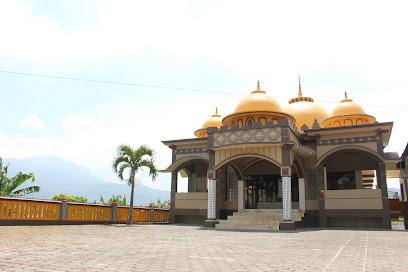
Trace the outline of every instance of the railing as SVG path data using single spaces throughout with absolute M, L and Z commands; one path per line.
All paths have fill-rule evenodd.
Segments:
M 34 201 L 22 199 L 4 198 L 0 198 L 0 219 L 12 219 L 35 220 L 60 220 L 60 211 L 61 203 L 56 201 L 43 201 L 39 200 L 34 202 Z
M 67 221 L 101 221 L 108 222 L 112 221 L 112 207 L 103 205 L 91 204 L 69 203 L 67 210 Z
M 127 222 L 129 217 L 129 206 L 118 206 L 115 204 L 109 205 L 82 203 L 67 202 L 66 200 L 58 201 L 18 198 L 6 197 L 0 197 L 0 225 L 7 225 L 24 223 L 31 224 L 45 224 L 49 223 L 56 224 L 107 223 L 120 223 Z M 146 207 L 133 207 L 133 222 L 169 222 L 169 210 Z

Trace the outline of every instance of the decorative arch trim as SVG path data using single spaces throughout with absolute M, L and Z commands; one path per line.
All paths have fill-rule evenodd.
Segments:
M 316 165 L 318 166 L 322 166 L 328 162 L 330 160 L 341 153 L 343 153 L 347 151 L 354 151 L 361 154 L 365 155 L 371 158 L 380 163 L 385 163 L 384 159 L 377 153 L 368 148 L 362 146 L 352 145 L 347 145 L 349 146 L 344 146 L 338 147 L 327 152 L 317 161 Z
M 196 161 L 201 161 L 206 163 L 209 164 L 209 161 L 200 157 L 196 156 L 187 156 L 189 157 L 184 157 L 171 164 L 167 169 L 159 171 L 162 172 L 173 172 L 177 171 L 177 172 L 181 169 L 186 166 L 187 163 L 190 163 Z
M 244 180 L 244 176 L 241 170 L 237 164 L 233 162 L 229 162 L 228 165 L 232 166 L 231 167 L 234 171 L 237 176 L 238 180 Z
M 278 162 L 266 156 L 258 154 L 252 153 L 248 153 L 244 154 L 240 154 L 232 156 L 220 162 L 216 165 L 211 170 L 215 171 L 227 163 L 232 161 L 236 159 L 248 157 L 259 158 L 266 160 L 279 167 L 282 167 L 282 165 Z

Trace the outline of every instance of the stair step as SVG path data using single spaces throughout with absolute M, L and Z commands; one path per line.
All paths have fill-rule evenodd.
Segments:
M 240 210 L 227 217 L 227 220 L 220 220 L 219 224 L 215 225 L 215 229 L 245 230 L 265 230 L 263 231 L 279 230 L 279 224 L 283 222 L 283 213 L 282 209 L 250 209 L 246 210 Z M 296 209 L 292 210 L 292 222 L 301 221 L 304 215 L 304 211 Z

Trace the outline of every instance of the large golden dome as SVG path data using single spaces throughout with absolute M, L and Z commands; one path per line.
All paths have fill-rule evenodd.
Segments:
M 330 117 L 323 121 L 323 127 L 335 127 L 344 126 L 359 125 L 375 123 L 376 119 L 371 115 L 367 115 L 362 107 L 358 104 L 354 103 L 352 99 L 348 99 L 346 91 L 345 94 L 345 99 L 340 102 L 340 104 L 336 106 L 332 113 Z
M 295 124 L 299 132 L 305 124 L 309 128 L 307 129 L 312 129 L 315 118 L 320 125 L 325 119 L 326 119 L 330 116 L 328 111 L 321 106 L 317 104 L 315 104 L 313 98 L 309 97 L 304 97 L 301 90 L 300 79 L 299 82 L 299 90 L 298 97 L 290 100 L 288 105 L 284 108 L 284 112 L 288 113 L 296 118 L 296 122 Z
M 260 89 L 260 85 L 258 80 L 257 90 L 253 91 L 250 95 L 241 100 L 236 107 L 234 113 L 250 112 L 257 111 L 282 111 L 281 105 L 273 98 L 267 95 L 266 92 Z
M 258 80 L 257 90 L 253 91 L 250 95 L 241 100 L 236 107 L 234 113 L 228 115 L 224 117 L 222 121 L 223 125 L 230 127 L 233 125 L 238 125 L 238 127 L 249 126 L 247 127 L 252 127 L 256 122 L 260 122 L 264 125 L 267 121 L 271 121 L 275 123 L 282 119 L 289 119 L 293 123 L 295 123 L 295 118 L 292 116 L 283 112 L 280 104 L 273 98 L 267 95 L 266 92 L 260 89 L 260 85 Z
M 200 138 L 207 137 L 207 128 L 210 127 L 215 127 L 220 128 L 218 127 L 222 126 L 222 120 L 221 115 L 218 115 L 218 110 L 216 107 L 216 113 L 213 115 L 207 120 L 206 120 L 202 126 L 202 128 L 195 131 L 194 134 L 195 136 Z

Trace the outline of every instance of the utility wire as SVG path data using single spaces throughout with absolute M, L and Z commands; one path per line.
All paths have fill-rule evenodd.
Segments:
M 153 85 L 142 84 L 136 83 L 132 83 L 113 81 L 96 80 L 92 79 L 81 78 L 61 76 L 50 75 L 19 72 L 12 71 L 0 70 L 0 73 L 27 76 L 40 77 L 58 79 L 87 82 L 96 83 L 108 84 L 119 85 L 132 86 L 154 88 L 165 89 L 186 91 L 199 92 L 220 94 L 233 95 L 239 95 L 246 96 L 249 94 L 238 93 L 234 92 L 212 91 L 213 90 L 196 89 L 184 88 L 167 86 Z M 408 107 L 404 106 L 392 105 L 386 105 L 364 104 L 359 105 L 382 107 L 392 107 L 405 108 L 400 111 L 404 111 Z M 316 102 L 329 103 L 339 103 L 339 102 L 320 100 L 315 100 Z M 283 99 L 293 99 L 291 98 L 274 96 L 274 98 Z

